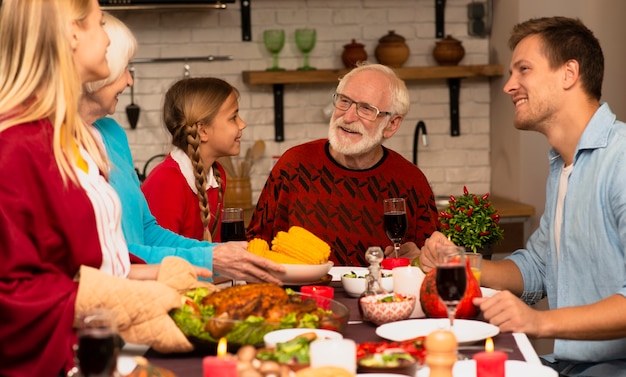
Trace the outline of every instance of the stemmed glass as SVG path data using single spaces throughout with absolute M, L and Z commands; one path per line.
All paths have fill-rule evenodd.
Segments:
M 109 377 L 113 376 L 116 369 L 119 350 L 119 346 L 117 328 L 113 312 L 106 309 L 93 309 L 79 314 L 78 333 L 78 345 L 75 347 L 80 376 L 87 377 Z
M 406 204 L 404 198 L 391 198 L 383 200 L 384 208 L 384 228 L 387 235 L 394 245 L 395 258 L 397 259 L 402 239 L 406 235 L 407 225 Z
M 281 51 L 284 46 L 285 42 L 285 34 L 284 30 L 280 29 L 268 29 L 270 30 L 265 30 L 263 36 L 264 44 L 268 51 L 272 53 L 273 61 L 272 67 L 267 69 L 267 71 L 284 71 L 284 69 L 278 66 L 278 55 Z
M 465 248 L 452 245 L 440 245 L 437 249 L 436 284 L 438 295 L 446 305 L 451 328 L 452 328 L 457 306 L 462 299 L 465 293 L 467 282 L 465 259 Z
M 295 34 L 295 38 L 296 44 L 298 48 L 304 55 L 304 63 L 302 67 L 297 68 L 297 70 L 315 70 L 314 67 L 309 66 L 309 53 L 314 47 L 316 43 L 316 29 L 308 28 L 303 29 L 296 29 Z

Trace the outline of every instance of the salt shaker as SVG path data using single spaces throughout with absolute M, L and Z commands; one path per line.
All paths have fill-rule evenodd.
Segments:
M 359 312 L 363 320 L 368 320 L 364 315 L 361 302 L 364 297 L 368 296 L 389 293 L 383 288 L 382 281 L 381 261 L 384 259 L 384 253 L 381 247 L 369 247 L 365 254 L 366 259 L 370 265 L 368 266 L 369 272 L 366 278 L 366 282 L 367 282 L 365 291 L 360 295 L 358 303 Z

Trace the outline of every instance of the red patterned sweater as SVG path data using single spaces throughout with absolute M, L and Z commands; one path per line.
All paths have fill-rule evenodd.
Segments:
M 369 246 L 385 247 L 392 244 L 386 235 L 383 226 L 383 199 L 393 197 L 404 197 L 407 202 L 408 229 L 402 242 L 415 242 L 419 248 L 436 228 L 437 212 L 433 193 L 427 180 L 421 170 L 394 151 L 384 148 L 384 156 L 378 164 L 368 170 L 350 170 L 338 165 L 330 155 L 328 141 L 324 139 L 299 145 L 286 151 L 271 171 L 247 230 L 247 239 L 262 238 L 270 242 L 278 231 L 287 230 L 292 226 L 297 225 L 309 230 L 330 244 L 332 250 L 331 259 L 336 265 L 368 266 L 364 254 Z

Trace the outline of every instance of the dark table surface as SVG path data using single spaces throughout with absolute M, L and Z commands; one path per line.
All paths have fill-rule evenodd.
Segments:
M 210 353 L 195 352 L 187 354 L 171 354 L 165 355 L 149 350 L 145 355 L 149 362 L 154 365 L 165 368 L 173 372 L 178 376 L 193 377 L 202 377 L 202 358 Z M 331 285 L 335 290 L 335 299 L 347 306 L 350 310 L 350 314 L 349 323 L 343 335 L 346 338 L 352 339 L 358 343 L 369 341 L 383 341 L 386 340 L 378 336 L 375 332 L 377 326 L 371 323 L 365 322 L 361 322 L 357 306 L 357 299 L 349 297 L 343 289 L 340 282 L 332 282 Z M 493 338 L 494 344 L 496 349 L 502 348 L 513 350 L 507 354 L 509 360 L 516 360 L 527 361 L 522 354 L 512 333 L 501 333 Z M 470 358 L 475 353 L 481 350 L 464 350 L 459 352 Z

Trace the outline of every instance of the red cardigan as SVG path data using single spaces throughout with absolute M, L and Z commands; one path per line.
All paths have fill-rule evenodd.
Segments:
M 283 154 L 272 170 L 266 182 L 247 230 L 248 240 L 258 236 L 270 242 L 278 231 L 285 230 L 294 225 L 304 227 L 331 245 L 331 260 L 337 265 L 369 265 L 363 257 L 368 246 L 380 246 L 384 248 L 391 244 L 383 229 L 383 198 L 404 197 L 407 202 L 408 227 L 403 242 L 413 241 L 420 247 L 436 228 L 437 212 L 433 193 L 427 180 L 421 170 L 397 153 L 385 147 L 383 159 L 375 166 L 366 170 L 351 170 L 338 165 L 330 155 L 327 140 L 318 140 L 291 148 Z
M 151 212 L 159 225 L 185 237 L 202 240 L 204 231 L 200 213 L 199 202 L 196 194 L 192 191 L 180 170 L 178 163 L 169 155 L 152 170 L 141 187 L 149 206 Z M 218 191 L 215 187 L 207 189 L 210 208 L 212 215 L 209 226 L 211 228 L 216 220 L 216 212 L 218 200 Z M 222 191 L 226 191 L 226 174 L 221 165 L 217 164 L 222 178 Z M 220 226 L 219 222 L 212 242 L 220 242 Z M 219 208 L 224 206 L 224 198 Z
M 0 133 L 0 340 L 0 376 L 53 376 L 72 367 L 74 363 L 72 347 L 77 341 L 73 330 L 74 306 L 78 285 L 73 279 L 81 264 L 100 268 L 102 257 L 93 209 L 89 199 L 83 190 L 69 181 L 64 185 L 53 155 L 52 144 L 53 127 L 47 120 L 12 127 Z

